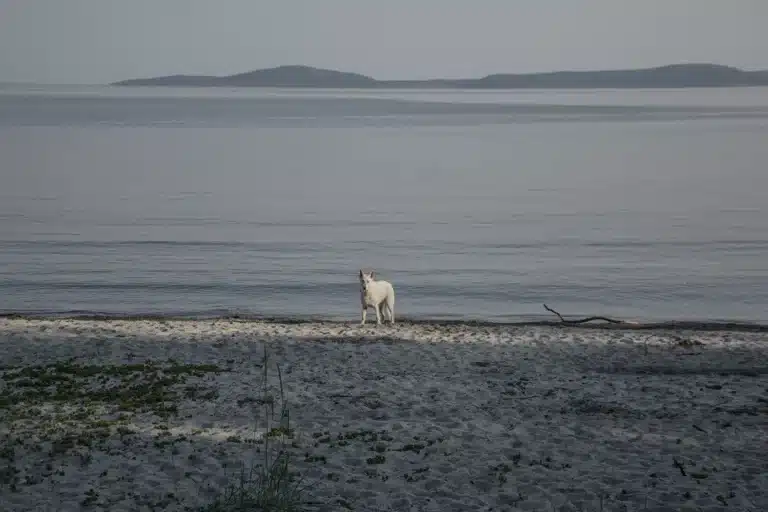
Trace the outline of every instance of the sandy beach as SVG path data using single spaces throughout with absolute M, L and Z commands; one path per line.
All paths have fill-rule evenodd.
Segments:
M 140 510 L 199 510 L 216 502 L 278 442 L 290 453 L 291 473 L 302 489 L 303 510 L 416 511 L 518 510 L 545 511 L 768 511 L 768 335 L 763 333 L 414 324 L 358 327 L 355 323 L 286 323 L 232 320 L 100 320 L 2 318 L 0 322 L 0 505 L 1 511 Z M 265 422 L 265 395 L 287 405 L 289 416 Z M 269 354 L 265 388 L 264 346 Z

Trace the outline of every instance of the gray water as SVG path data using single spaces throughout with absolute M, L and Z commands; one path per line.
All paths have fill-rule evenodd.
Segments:
M 396 312 L 407 317 L 512 320 L 541 315 L 543 301 L 568 314 L 602 314 L 645 319 L 768 320 L 768 90 L 763 88 L 635 91 L 329 91 L 0 86 L 0 312 L 213 315 L 228 313 L 358 319 L 357 269 L 370 266 L 396 285 Z

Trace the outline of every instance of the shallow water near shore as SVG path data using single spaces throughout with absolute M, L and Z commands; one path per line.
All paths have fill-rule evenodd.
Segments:
M 768 159 L 768 91 L 763 88 L 663 91 L 523 91 L 515 92 L 206 90 L 76 87 L 31 88 L 5 87 L 0 96 L 0 312 L 189 315 L 237 314 L 355 320 L 358 315 L 357 268 L 372 267 L 397 288 L 396 314 L 416 318 L 508 321 L 540 318 L 544 302 L 567 314 L 599 314 L 647 320 L 711 320 L 768 321 L 768 177 L 764 164 Z

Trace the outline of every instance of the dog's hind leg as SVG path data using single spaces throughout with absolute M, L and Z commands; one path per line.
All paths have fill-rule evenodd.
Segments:
M 387 322 L 386 321 L 391 318 L 391 312 L 388 307 L 388 304 L 384 301 L 381 306 L 382 318 L 383 322 Z
M 388 314 L 391 325 L 395 323 L 394 308 L 394 295 L 392 294 L 387 297 L 386 302 L 386 307 L 388 311 Z

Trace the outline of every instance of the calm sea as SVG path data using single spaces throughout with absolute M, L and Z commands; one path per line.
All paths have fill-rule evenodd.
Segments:
M 407 317 L 513 320 L 541 315 L 543 301 L 567 314 L 602 314 L 645 319 L 768 320 L 768 88 L 632 91 L 337 91 L 52 87 L 0 86 L 0 312 L 209 315 L 228 314 L 359 318 L 357 269 L 370 266 L 396 285 L 396 313 Z

